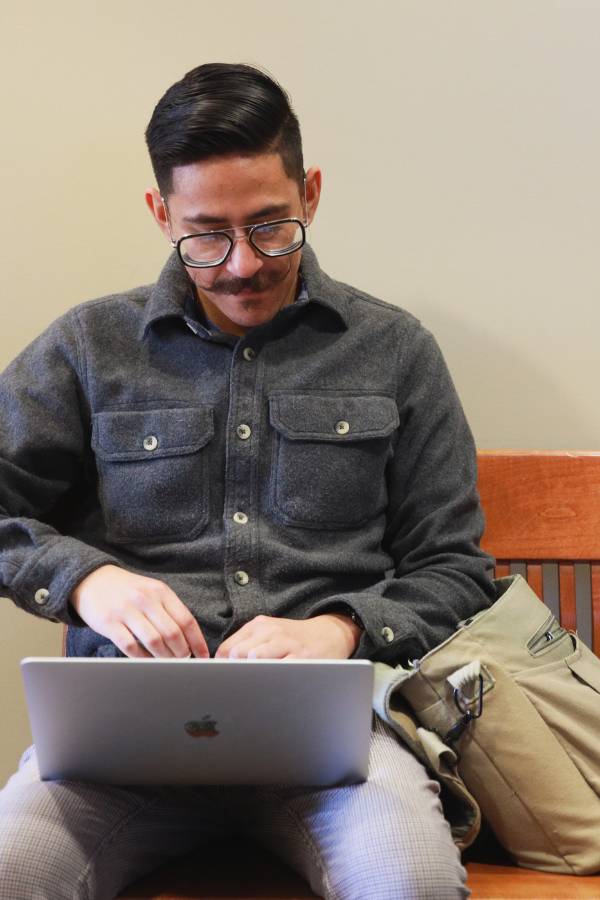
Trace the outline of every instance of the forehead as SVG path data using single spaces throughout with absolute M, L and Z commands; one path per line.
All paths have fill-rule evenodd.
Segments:
M 262 210 L 276 207 L 287 208 L 290 212 L 297 207 L 300 197 L 299 185 L 285 173 L 280 155 L 270 153 L 251 156 L 227 156 L 201 161 L 177 167 L 173 170 L 172 189 L 168 198 L 169 208 L 172 215 L 190 220 L 203 217 L 221 220 L 225 222 L 240 222 Z

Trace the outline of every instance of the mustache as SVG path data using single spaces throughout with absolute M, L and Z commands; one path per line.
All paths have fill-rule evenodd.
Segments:
M 248 278 L 242 278 L 234 276 L 230 277 L 225 276 L 215 281 L 210 288 L 210 292 L 216 294 L 231 295 L 235 295 L 243 291 L 248 290 L 255 292 L 262 292 L 277 285 L 286 279 L 291 269 L 291 261 L 286 270 L 282 272 L 271 271 L 271 272 L 260 271 Z
M 219 279 L 218 281 L 214 282 L 210 289 L 212 293 L 234 295 L 246 290 L 251 290 L 255 292 L 261 291 L 272 285 L 272 279 L 266 279 L 259 273 L 249 278 L 243 278 L 235 277 Z

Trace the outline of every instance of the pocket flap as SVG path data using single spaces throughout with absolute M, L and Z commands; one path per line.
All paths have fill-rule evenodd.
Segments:
M 269 402 L 271 425 L 290 440 L 355 441 L 389 436 L 399 425 L 398 409 L 394 400 L 389 397 L 373 395 L 337 394 L 333 395 L 303 394 L 277 394 L 271 396 Z
M 166 409 L 107 411 L 94 414 L 92 429 L 92 447 L 99 457 L 107 461 L 152 459 L 194 453 L 207 444 L 214 435 L 213 415 L 211 409 L 194 407 Z

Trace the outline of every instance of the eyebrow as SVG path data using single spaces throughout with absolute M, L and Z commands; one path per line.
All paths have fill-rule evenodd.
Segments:
M 259 209 L 254 212 L 248 217 L 248 221 L 253 220 L 261 221 L 273 217 L 285 216 L 289 211 L 289 204 L 284 203 L 278 204 L 270 204 Z M 200 213 L 193 216 L 186 216 L 182 217 L 182 221 L 193 225 L 204 226 L 214 226 L 233 227 L 221 217 L 207 215 Z

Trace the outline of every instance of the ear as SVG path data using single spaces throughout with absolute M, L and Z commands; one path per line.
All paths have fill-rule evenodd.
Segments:
M 157 189 L 153 188 L 148 188 L 145 193 L 145 201 L 153 217 L 166 238 L 171 242 L 172 238 L 168 214 L 164 201 Z
M 307 172 L 305 177 L 306 193 L 306 203 L 307 209 L 306 211 L 307 223 L 311 224 L 318 206 L 321 192 L 322 178 L 321 170 L 316 166 L 310 168 Z

